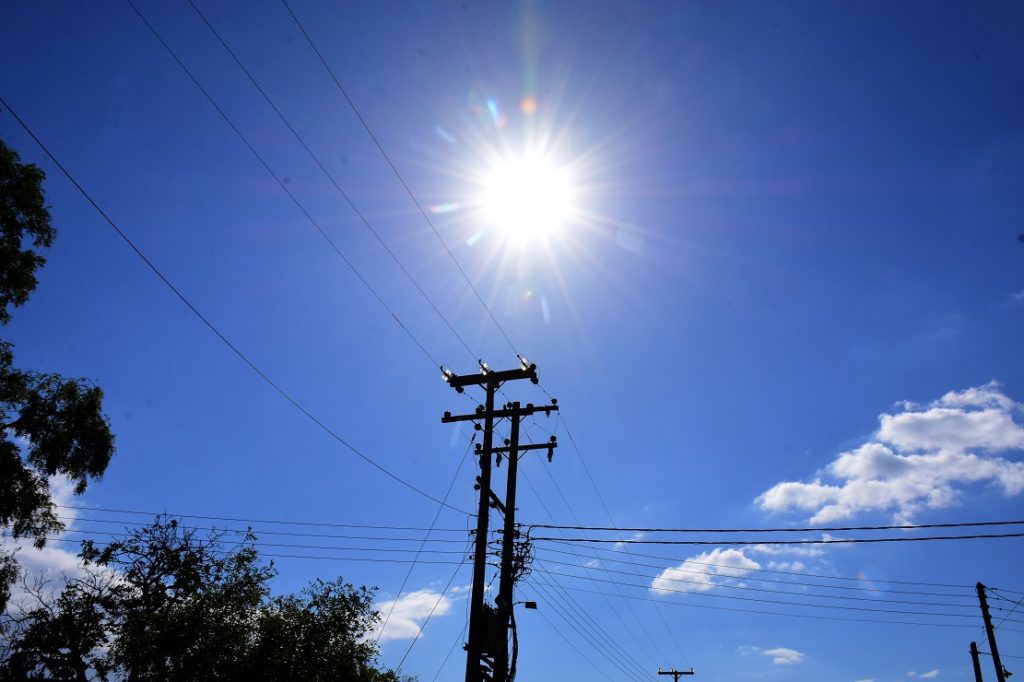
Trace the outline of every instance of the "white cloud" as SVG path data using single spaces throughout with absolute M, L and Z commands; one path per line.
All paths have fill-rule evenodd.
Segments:
M 633 540 L 631 541 L 641 540 L 646 537 L 646 533 L 641 532 L 637 532 L 628 537 L 627 540 Z M 627 543 L 621 541 L 613 544 L 613 549 L 617 551 L 621 550 L 627 546 Z
M 735 584 L 735 579 L 740 578 L 762 567 L 759 563 L 746 556 L 742 550 L 717 548 L 709 552 L 705 552 L 686 560 L 677 566 L 664 569 L 651 583 L 650 590 L 657 595 L 667 595 L 676 592 L 708 592 L 716 586 L 724 584 Z
M 908 676 L 913 678 L 920 679 L 933 679 L 938 677 L 940 673 L 940 669 L 934 669 L 930 671 L 923 673 L 908 672 Z
M 764 656 L 772 657 L 772 663 L 776 665 L 792 665 L 802 661 L 806 654 L 793 649 L 782 647 L 772 648 L 761 652 Z
M 422 624 L 426 619 L 446 615 L 451 611 L 453 601 L 449 597 L 429 588 L 407 593 L 396 600 L 383 601 L 375 607 L 381 615 L 382 619 L 391 613 L 386 626 L 382 625 L 383 631 L 378 626 L 381 641 L 411 639 L 419 637 Z
M 877 682 L 875 678 L 864 678 L 866 679 L 862 679 L 855 681 L 858 682 Z
M 81 575 L 82 563 L 77 555 L 78 547 L 75 543 L 59 541 L 70 536 L 60 532 L 41 549 L 34 547 L 31 538 L 13 539 L 5 534 L 0 539 L 0 548 L 8 552 L 14 551 L 23 575 L 30 583 L 45 583 L 49 591 L 60 591 L 66 578 Z M 74 501 L 74 484 L 65 477 L 57 475 L 48 479 L 51 496 L 57 505 L 66 505 Z M 35 606 L 34 599 L 24 592 L 19 582 L 13 586 L 8 610 Z M 60 507 L 57 512 L 69 530 L 73 528 L 78 515 L 75 509 Z
M 878 430 L 866 444 L 837 456 L 816 479 L 810 482 L 786 481 L 777 484 L 755 499 L 763 509 L 778 511 L 794 509 L 811 513 L 811 522 L 826 523 L 845 519 L 866 511 L 884 511 L 892 513 L 897 522 L 907 522 L 921 509 L 943 508 L 955 504 L 963 488 L 969 484 L 992 483 L 1009 497 L 1024 492 L 1024 463 L 994 454 L 1024 449 L 1024 428 L 1014 418 L 1024 411 L 1024 406 L 1007 397 L 995 381 L 981 386 L 948 393 L 926 406 L 901 402 L 901 413 L 880 415 Z

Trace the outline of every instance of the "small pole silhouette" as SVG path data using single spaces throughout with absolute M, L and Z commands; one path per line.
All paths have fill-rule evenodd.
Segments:
M 974 674 L 975 678 L 975 682 L 983 682 L 982 673 L 978 650 L 976 642 L 972 641 L 970 644 L 970 651 L 972 659 Z
M 669 675 L 673 676 L 674 682 L 678 682 L 678 681 L 681 676 L 692 675 L 696 675 L 693 668 L 687 671 L 681 671 L 674 669 L 665 671 L 659 668 L 658 675 Z
M 1005 682 L 1008 675 L 1001 661 L 995 635 L 995 631 L 992 624 L 986 596 L 986 586 L 979 582 L 977 582 L 976 589 L 982 613 L 992 659 L 994 664 L 997 682 Z

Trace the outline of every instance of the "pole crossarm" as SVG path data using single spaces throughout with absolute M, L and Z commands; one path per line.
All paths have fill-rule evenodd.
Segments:
M 559 409 L 556 402 L 550 405 L 536 406 L 529 404 L 522 408 L 515 409 L 509 408 L 493 410 L 489 413 L 481 406 L 472 414 L 454 415 L 450 412 L 445 412 L 441 420 L 442 423 L 449 423 L 465 421 L 477 421 L 483 419 L 489 416 L 493 419 L 497 419 L 529 416 L 541 412 L 548 414 Z
M 506 447 L 492 448 L 489 452 L 493 454 L 508 453 L 514 450 L 520 452 L 538 450 L 553 450 L 557 445 L 557 440 L 555 436 L 551 436 L 550 442 L 526 445 L 522 445 L 517 447 Z M 476 453 L 482 454 L 482 448 L 478 448 Z
M 684 676 L 695 675 L 695 672 L 693 668 L 687 671 L 680 671 L 675 669 L 669 670 L 663 670 L 659 668 L 658 675 L 668 675 L 672 676 L 675 682 L 678 682 L 680 676 Z
M 492 386 L 496 387 L 505 382 L 517 380 L 528 379 L 535 384 L 539 383 L 536 364 L 531 364 L 521 360 L 520 368 L 498 371 L 490 370 L 486 363 L 480 360 L 481 372 L 476 374 L 458 375 L 445 367 L 441 367 L 443 377 L 448 384 L 458 392 L 462 392 L 466 386 Z

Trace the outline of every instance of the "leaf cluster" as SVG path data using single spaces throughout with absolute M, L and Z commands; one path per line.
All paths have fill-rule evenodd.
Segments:
M 9 646 L 0 679 L 242 680 L 349 680 L 353 682 L 400 682 L 396 673 L 376 667 L 377 649 L 370 636 L 378 622 L 371 591 L 338 580 L 316 580 L 298 594 L 270 596 L 269 583 L 276 573 L 272 565 L 261 564 L 251 532 L 239 541 L 226 541 L 223 533 L 200 533 L 163 516 L 150 526 L 132 530 L 126 538 L 100 548 L 90 541 L 83 543 L 84 575 L 68 580 L 58 597 L 35 592 L 38 605 L 9 620 Z
M 102 412 L 103 390 L 86 380 L 65 378 L 57 374 L 25 371 L 14 367 L 13 344 L 0 340 L 0 528 L 9 530 L 13 537 L 31 537 L 38 548 L 45 544 L 46 536 L 63 527 L 56 515 L 49 487 L 49 478 L 58 474 L 70 479 L 78 495 L 85 490 L 90 480 L 102 476 L 116 448 L 109 424 Z M 43 172 L 35 165 L 21 163 L 18 154 L 0 140 L 0 326 L 11 320 L 11 309 L 24 304 L 37 285 L 36 271 L 46 262 L 40 250 L 50 247 L 56 235 L 42 190 Z M 0 552 L 0 611 L 6 606 L 11 585 L 19 573 L 10 553 Z

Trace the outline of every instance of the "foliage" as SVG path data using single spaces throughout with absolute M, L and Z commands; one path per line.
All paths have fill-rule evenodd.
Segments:
M 13 367 L 13 346 L 0 340 L 0 528 L 9 529 L 13 537 L 31 537 L 41 548 L 47 535 L 63 528 L 55 513 L 47 479 L 60 474 L 72 480 L 76 494 L 84 492 L 90 480 L 102 476 L 114 452 L 114 438 L 102 412 L 103 391 L 85 380 L 65 379 L 59 375 L 23 371 Z M 0 141 L 0 325 L 11 320 L 11 309 L 25 303 L 37 284 L 36 273 L 46 260 L 38 251 L 52 245 L 55 235 L 42 190 L 43 172 L 34 165 L 21 163 L 18 154 Z M 0 611 L 5 607 L 18 570 L 9 553 L 0 552 Z
M 232 680 L 349 680 L 353 682 L 400 682 L 396 673 L 374 667 L 378 651 L 369 636 L 379 620 L 372 608 L 372 592 L 338 581 L 315 581 L 298 595 L 270 597 L 269 584 L 276 571 L 260 562 L 251 532 L 238 541 L 228 541 L 226 534 L 181 527 L 175 520 L 161 517 L 151 526 L 132 530 L 127 537 L 101 548 L 88 541 L 83 544 L 84 576 L 70 579 L 57 597 L 38 590 L 31 591 L 38 606 L 9 616 L 9 644 L 0 678 L 21 679 Z

